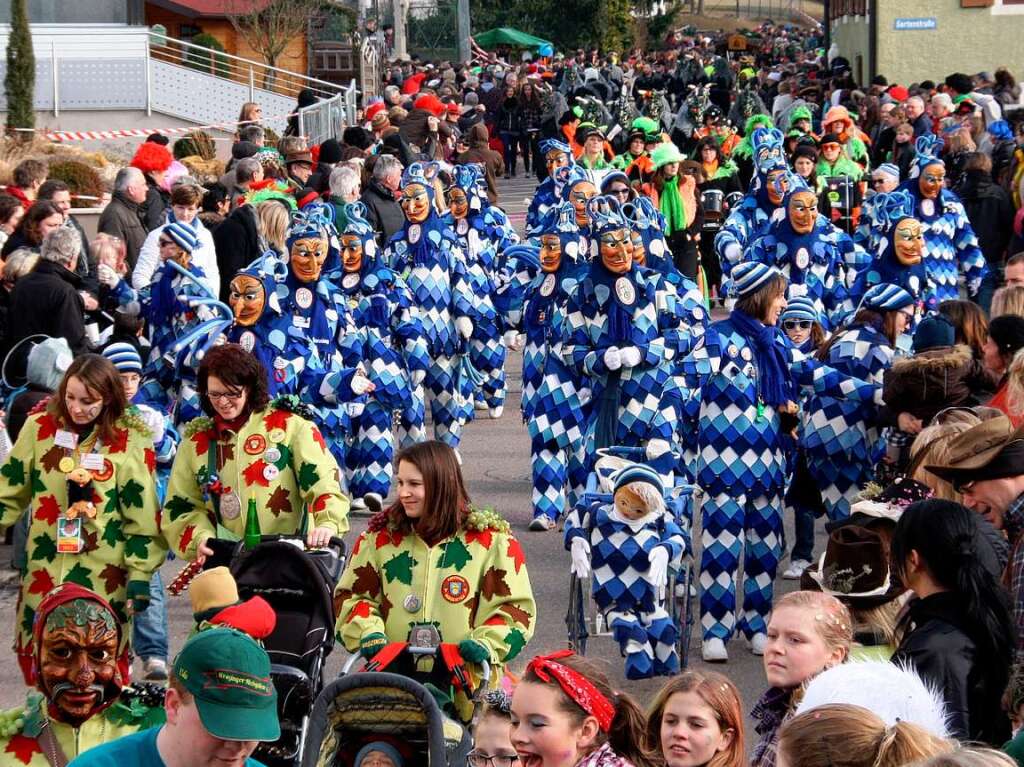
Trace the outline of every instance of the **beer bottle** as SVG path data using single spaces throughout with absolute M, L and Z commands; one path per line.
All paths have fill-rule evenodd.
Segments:
M 246 549 L 252 549 L 260 543 L 261 537 L 261 531 L 258 516 L 256 501 L 254 498 L 249 498 L 244 533 L 244 545 Z

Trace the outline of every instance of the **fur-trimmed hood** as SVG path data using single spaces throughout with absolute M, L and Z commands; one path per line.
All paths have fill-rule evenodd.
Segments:
M 972 361 L 973 357 L 970 347 L 959 344 L 951 347 L 936 347 L 914 355 L 910 357 L 900 358 L 894 361 L 891 367 L 892 374 L 899 375 L 921 373 L 959 368 L 967 365 Z
M 991 390 L 994 383 L 979 362 L 973 358 L 970 348 L 963 344 L 950 347 L 937 347 L 908 358 L 896 359 L 884 375 L 883 396 L 886 404 L 894 413 L 907 412 L 922 420 L 926 424 L 942 409 L 954 406 L 969 406 L 977 403 L 979 392 Z

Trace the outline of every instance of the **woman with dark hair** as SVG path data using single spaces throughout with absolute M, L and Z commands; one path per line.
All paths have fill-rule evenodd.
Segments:
M 40 253 L 41 243 L 47 234 L 63 225 L 64 221 L 63 215 L 56 205 L 48 201 L 38 201 L 33 204 L 24 215 L 19 226 L 6 241 L 0 253 L 4 258 L 18 248 L 27 248 L 36 253 Z
M 988 318 L 976 302 L 960 299 L 942 301 L 937 308 L 938 312 L 946 317 L 954 327 L 956 344 L 969 346 L 975 359 L 980 360 L 984 359 L 984 348 L 988 335 Z
M 988 406 L 999 410 L 1007 415 L 1016 426 L 1024 425 L 1024 413 L 1014 411 L 1010 402 L 1009 370 L 1015 357 L 1024 346 L 1024 318 L 1013 315 L 1003 315 L 992 320 L 988 328 L 988 334 L 984 345 L 982 362 L 987 370 L 999 381 L 998 387 Z
M 492 683 L 501 679 L 503 666 L 516 657 L 533 634 L 537 612 L 522 550 L 507 522 L 495 513 L 472 508 L 455 451 L 440 441 L 426 441 L 414 445 L 398 453 L 396 478 L 397 500 L 392 506 L 375 515 L 352 549 L 352 558 L 336 590 L 337 633 L 348 650 L 372 658 L 389 643 L 407 641 L 411 625 L 434 624 L 445 643 L 457 645 L 463 661 L 475 664 L 490 662 Z M 461 692 L 453 702 L 459 715 L 466 720 L 472 716 L 472 704 Z
M 16 622 L 15 651 L 28 684 L 35 685 L 30 675 L 33 655 L 31 644 L 32 617 L 41 599 L 55 586 L 69 580 L 88 586 L 112 603 L 120 621 L 127 626 L 131 612 L 148 607 L 150 577 L 165 559 L 166 548 L 157 523 L 158 509 L 149 430 L 136 411 L 128 410 L 119 372 L 110 361 L 96 354 L 82 354 L 72 362 L 45 409 L 28 417 L 0 474 L 0 528 L 11 526 L 29 509 L 27 560 L 30 564 L 22 585 Z
M 701 139 L 694 150 L 693 159 L 702 165 L 703 173 L 705 179 L 700 188 L 701 192 L 710 189 L 720 190 L 724 195 L 743 191 L 738 174 L 738 168 L 732 160 L 724 157 L 720 146 L 714 137 L 709 136 Z
M 696 445 L 687 446 L 697 454 L 696 481 L 703 489 L 701 583 L 715 583 L 715 589 L 704 589 L 701 596 L 701 624 L 704 630 L 702 653 L 704 660 L 720 662 L 728 659 L 726 644 L 737 629 L 736 618 L 754 653 L 762 655 L 767 642 L 767 619 L 772 607 L 774 579 L 781 554 L 783 495 L 788 471 L 787 447 L 782 436 L 795 429 L 800 387 L 813 388 L 815 394 L 871 403 L 879 387 L 850 377 L 797 352 L 776 325 L 786 304 L 787 281 L 777 269 L 755 261 L 737 265 L 731 274 L 736 305 L 729 318 L 709 325 L 702 344 L 681 362 L 686 386 L 701 393 Z M 741 555 L 744 560 L 744 605 L 737 610 L 736 575 Z
M 288 117 L 286 128 L 284 136 L 300 136 L 298 116 L 298 112 L 317 103 L 319 99 L 312 89 L 305 88 L 298 93 L 296 106 L 292 115 Z
M 961 740 L 980 741 L 997 747 L 1005 743 L 1010 734 L 1009 720 L 1000 705 L 1008 680 L 1015 644 L 1009 597 L 1001 583 L 994 552 L 980 550 L 991 545 L 987 537 L 979 532 L 976 514 L 957 503 L 941 500 L 926 500 L 908 505 L 897 523 L 891 547 L 893 571 L 918 598 L 911 603 L 900 624 L 902 638 L 892 661 L 912 665 L 925 682 L 943 694 L 952 735 Z
M 0 193 L 0 248 L 5 245 L 9 237 L 15 233 L 19 226 L 24 215 L 25 210 L 20 201 L 15 197 L 8 194 Z
M 873 468 L 880 459 L 884 444 L 881 434 L 880 413 L 871 403 L 856 403 L 840 401 L 834 397 L 820 394 L 808 400 L 804 417 L 804 445 L 809 473 L 819 486 L 826 511 L 831 521 L 845 519 L 860 490 L 873 477 Z M 890 283 L 882 283 L 869 289 L 862 299 L 859 310 L 850 323 L 835 332 L 818 353 L 818 359 L 846 374 L 881 386 L 884 374 L 894 361 L 897 338 L 905 332 L 913 320 L 914 298 L 904 289 Z M 906 425 L 901 413 L 900 427 L 907 432 Z
M 163 518 L 164 535 L 180 557 L 201 561 L 213 553 L 205 540 L 215 537 L 220 526 L 239 538 L 244 534 L 248 505 L 256 503 L 261 534 L 305 535 L 309 548 L 326 546 L 332 536 L 340 536 L 348 530 L 348 500 L 340 492 L 337 465 L 307 410 L 293 396 L 269 400 L 266 371 L 254 355 L 232 343 L 210 349 L 199 366 L 197 388 L 204 415 L 186 424 L 167 487 Z
M 817 174 L 817 164 L 819 157 L 818 149 L 814 145 L 799 144 L 795 149 L 790 157 L 790 163 L 794 171 L 818 197 L 818 213 L 831 221 L 831 203 L 826 186 Z

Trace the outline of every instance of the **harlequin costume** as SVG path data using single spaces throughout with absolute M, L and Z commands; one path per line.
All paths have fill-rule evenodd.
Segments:
M 667 567 L 678 567 L 688 548 L 686 536 L 662 504 L 641 519 L 633 520 L 621 515 L 614 502 L 595 502 L 587 506 L 574 508 L 566 520 L 564 538 L 566 550 L 572 550 L 574 539 L 582 538 L 590 552 L 590 568 L 592 572 L 592 594 L 625 658 L 625 675 L 628 680 L 679 673 L 679 662 L 675 647 L 679 631 L 665 608 L 665 596 L 651 580 L 651 555 L 657 546 L 666 549 Z M 635 464 L 624 468 L 615 475 L 614 486 L 617 491 L 629 484 L 639 482 L 651 485 L 659 496 L 665 492 L 659 474 L 648 466 Z
M 396 441 L 393 429 L 394 412 L 413 408 L 413 391 L 422 382 L 430 363 L 422 326 L 410 293 L 402 278 L 381 262 L 373 228 L 366 219 L 364 205 L 357 203 L 345 207 L 347 223 L 341 235 L 342 273 L 338 282 L 340 292 L 347 303 L 356 330 L 343 340 L 343 356 L 362 363 L 375 390 L 367 396 L 365 405 L 352 420 L 353 439 L 346 456 L 350 493 L 357 499 L 372 493 L 385 498 L 390 490 Z
M 588 212 L 597 240 L 593 241 L 591 266 L 569 299 L 563 333 L 563 356 L 582 375 L 593 379 L 594 403 L 588 433 L 593 433 L 594 449 L 615 445 L 645 446 L 649 462 L 664 476 L 671 479 L 674 461 L 671 448 L 675 424 L 675 410 L 662 396 L 672 376 L 671 363 L 675 351 L 663 335 L 659 320 L 657 297 L 658 284 L 651 273 L 632 263 L 629 227 L 613 197 L 599 197 L 588 203 Z M 615 272 L 606 262 L 614 263 Z
M 238 425 L 203 416 L 186 425 L 172 470 L 162 516 L 163 531 L 176 554 L 191 561 L 196 558 L 198 546 L 210 537 L 243 536 L 249 500 L 256 501 L 261 534 L 295 534 L 318 527 L 332 528 L 339 537 L 348 530 L 348 499 L 340 493 L 338 468 L 318 428 L 309 420 L 310 413 L 295 398 L 282 396 Z
M 928 166 L 945 166 L 938 155 L 942 145 L 941 140 L 931 134 L 917 138 L 915 163 L 909 178 L 898 188 L 910 193 L 915 201 L 915 217 L 924 226 L 926 272 L 933 287 L 936 302 L 959 299 L 959 275 L 963 274 L 968 294 L 975 297 L 988 268 L 963 205 L 955 193 L 944 188 L 940 181 L 937 196 L 929 199 L 922 191 L 922 176 Z
M 798 386 L 857 400 L 871 400 L 878 388 L 848 377 L 797 352 L 779 330 L 734 309 L 729 318 L 711 324 L 699 346 L 684 360 L 683 369 L 690 387 L 701 391 L 698 424 L 699 451 L 693 473 L 706 495 L 702 504 L 701 617 L 706 657 L 710 640 L 717 640 L 718 660 L 725 660 L 725 645 L 736 629 L 736 573 L 742 548 L 744 560 L 744 601 L 738 628 L 750 639 L 765 633 L 773 595 L 773 585 L 782 545 L 782 495 L 785 484 L 787 463 L 781 433 L 780 410 L 796 400 Z M 780 272 L 759 262 L 746 262 L 735 268 L 733 292 L 736 298 L 757 292 Z
M 549 175 L 537 186 L 527 211 L 525 222 L 525 231 L 532 235 L 549 208 L 561 198 L 561 184 L 557 181 L 554 170 L 558 167 L 548 160 Z M 559 157 L 562 164 L 573 165 L 575 161 L 572 150 L 568 143 L 554 139 L 542 139 L 539 144 L 540 151 L 546 158 L 550 155 Z
M 78 600 L 95 603 L 94 612 L 111 615 L 116 628 L 120 653 L 114 661 L 116 668 L 112 685 L 119 687 L 128 684 L 130 661 L 129 651 L 124 639 L 123 626 L 110 604 L 97 594 L 74 583 L 65 583 L 48 593 L 39 606 L 33 645 L 36 649 L 32 662 L 30 689 L 24 705 L 0 713 L 0 760 L 6 765 L 30 767 L 51 767 L 74 759 L 80 754 L 96 746 L 145 729 L 163 724 L 166 719 L 162 705 L 162 695 L 154 695 L 140 687 L 127 687 L 118 696 L 101 699 L 96 705 L 91 716 L 76 727 L 63 720 L 62 712 L 47 699 L 39 672 L 41 636 L 48 617 L 71 602 Z
M 462 431 L 461 409 L 464 405 L 458 396 L 461 357 L 466 351 L 466 341 L 472 336 L 474 307 L 463 255 L 455 232 L 436 211 L 432 180 L 438 170 L 436 164 L 413 163 L 405 171 L 402 182 L 406 203 L 406 220 L 401 228 L 388 242 L 384 256 L 385 263 L 403 278 L 411 293 L 423 327 L 430 363 L 422 388 L 415 393 L 420 412 L 419 422 L 405 413 L 400 420 L 402 445 L 423 440 L 422 408 L 428 391 L 436 438 L 457 449 Z M 409 212 L 415 209 L 415 221 L 410 219 Z
M 406 641 L 412 623 L 435 623 L 444 642 L 458 644 L 469 639 L 486 649 L 491 668 L 491 680 L 497 685 L 505 665 L 517 657 L 534 633 L 537 611 L 521 545 L 511 533 L 508 523 L 492 511 L 466 511 L 456 534 L 428 546 L 417 534 L 400 531 L 397 516 L 404 513 L 401 509 L 381 511 L 354 543 L 351 559 L 335 591 L 338 637 L 349 651 L 356 652 L 368 640 L 383 643 Z M 455 701 L 464 717 L 473 707 L 462 694 Z
M 923 244 L 910 241 L 911 236 L 918 232 L 923 233 L 923 226 L 915 217 L 916 200 L 907 190 L 897 190 L 887 194 L 883 193 L 875 195 L 872 199 L 871 223 L 876 247 L 874 259 L 866 273 L 866 283 L 871 286 L 887 283 L 896 285 L 907 291 L 919 305 L 923 304 L 926 310 L 934 310 L 938 303 L 934 289 L 928 277 Z M 907 222 L 907 226 L 911 231 L 903 232 L 903 222 Z
M 148 601 L 151 574 L 165 561 L 167 549 L 159 528 L 155 478 L 156 458 L 150 433 L 136 412 L 128 411 L 117 422 L 112 437 L 105 439 L 94 429 L 75 439 L 54 414 L 44 411 L 30 415 L 0 473 L 0 529 L 13 525 L 28 507 L 30 512 L 27 545 L 28 570 L 22 582 L 18 603 L 15 650 L 25 672 L 32 657 L 30 642 L 35 611 L 43 597 L 62 582 L 73 582 L 93 590 L 109 601 L 122 625 L 129 625 L 128 600 Z M 87 475 L 81 490 L 90 491 L 94 510 L 86 509 L 69 522 L 70 496 L 79 469 Z
M 870 402 L 856 402 L 819 393 L 808 401 L 804 414 L 802 446 L 806 453 L 809 472 L 819 487 L 828 517 L 833 520 L 845 519 L 860 490 L 872 479 L 874 467 L 881 458 L 884 445 L 876 406 Z M 896 353 L 881 328 L 868 323 L 854 322 L 837 331 L 837 335 L 828 348 L 826 363 L 844 374 L 881 385 L 885 371 L 891 366 Z M 913 309 L 914 299 L 908 292 L 896 285 L 885 283 L 872 287 L 863 298 L 862 307 L 880 313 Z

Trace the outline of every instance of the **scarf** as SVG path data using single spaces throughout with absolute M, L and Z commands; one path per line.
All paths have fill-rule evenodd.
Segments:
M 660 195 L 660 209 L 666 220 L 665 236 L 670 237 L 673 233 L 685 230 L 687 226 L 686 216 L 682 199 L 679 192 L 679 178 L 678 174 L 666 180 Z
M 759 396 L 765 404 L 776 407 L 796 399 L 796 388 L 793 382 L 786 353 L 778 340 L 782 333 L 777 327 L 766 325 L 739 309 L 734 309 L 730 316 L 733 325 L 737 331 L 753 348 L 759 376 Z
M 714 179 L 719 170 L 719 164 L 717 160 L 709 164 L 707 163 L 702 163 L 702 167 L 706 180 L 710 181 Z

